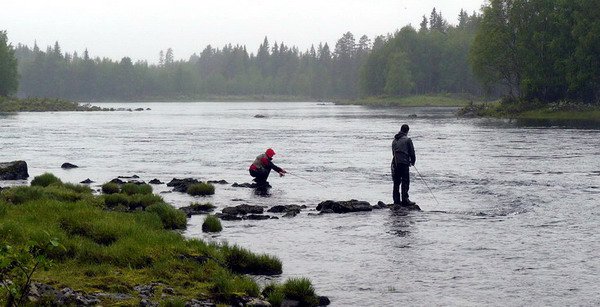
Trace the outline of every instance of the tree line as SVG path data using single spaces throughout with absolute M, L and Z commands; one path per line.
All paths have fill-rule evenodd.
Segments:
M 470 55 L 473 68 L 477 76 L 487 85 L 501 85 L 509 100 L 535 101 L 543 104 L 566 100 L 600 104 L 600 9 L 596 0 L 491 0 L 489 4 L 483 8 L 483 17 L 473 44 Z
M 82 54 L 63 52 L 58 42 L 42 51 L 35 43 L 32 48 L 20 44 L 15 47 L 7 44 L 6 32 L 0 32 L 0 95 L 14 94 L 17 90 L 16 69 L 18 61 L 18 95 L 26 97 L 54 97 L 85 101 L 163 99 L 199 99 L 218 96 L 289 96 L 318 99 L 353 98 L 372 96 L 401 96 L 442 93 L 457 93 L 476 96 L 506 96 L 509 101 L 535 101 L 546 103 L 564 100 L 596 103 L 600 102 L 600 13 L 594 0 L 491 0 L 482 9 L 481 13 L 460 11 L 457 25 L 452 25 L 434 8 L 430 14 L 423 17 L 418 29 L 408 25 L 391 34 L 370 39 L 364 35 L 357 39 L 351 32 L 344 33 L 332 48 L 324 42 L 305 50 L 265 39 L 256 52 L 248 52 L 245 46 L 228 44 L 220 48 L 209 46 L 185 60 L 175 60 L 173 48 L 160 52 L 157 64 L 123 58 L 119 61 L 90 56 L 86 49 Z
M 19 44 L 14 51 L 19 63 L 20 82 L 19 96 L 57 97 L 78 100 L 126 100 L 167 98 L 172 99 L 191 99 L 211 96 L 278 95 L 285 96 L 308 97 L 319 99 L 329 97 L 357 97 L 358 69 L 370 52 L 371 42 L 367 36 L 362 36 L 357 41 L 352 33 L 347 32 L 338 41 L 332 51 L 326 42 L 301 53 L 297 47 L 275 42 L 271 44 L 266 37 L 256 53 L 249 53 L 245 46 L 229 44 L 221 48 L 215 48 L 209 45 L 198 54 L 194 54 L 187 60 L 175 60 L 172 48 L 160 52 L 158 64 L 150 64 L 146 61 L 133 62 L 128 56 L 116 61 L 107 58 L 91 57 L 86 49 L 83 54 L 62 52 L 59 42 L 43 51 L 35 44 L 33 48 Z

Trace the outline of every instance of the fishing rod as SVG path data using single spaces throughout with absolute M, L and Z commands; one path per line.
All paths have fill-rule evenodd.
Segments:
M 307 178 L 294 174 L 294 173 L 287 172 L 285 173 L 296 177 L 310 182 L 313 183 L 320 185 L 327 188 L 327 187 L 329 187 L 324 184 Z
M 417 172 L 422 181 L 423 181 L 431 194 L 436 202 L 439 207 L 440 205 L 438 201 L 430 188 L 427 183 L 424 179 L 423 177 L 416 167 L 417 166 L 412 165 Z

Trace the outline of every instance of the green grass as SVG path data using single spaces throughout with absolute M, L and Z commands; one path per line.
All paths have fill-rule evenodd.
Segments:
M 153 190 L 152 191 L 152 186 L 145 184 L 126 183 L 121 186 L 121 192 L 128 195 L 141 194 L 151 194 Z
M 145 209 L 147 210 L 145 211 L 157 214 L 158 215 L 163 225 L 167 229 L 185 229 L 187 225 L 187 217 L 185 213 L 175 208 L 168 204 L 164 203 L 157 203 L 159 204 L 154 204 Z
M 258 255 L 253 253 L 248 250 L 236 245 L 230 246 L 225 245 L 224 247 L 225 261 L 228 267 L 236 273 L 248 274 L 277 275 L 282 273 L 282 262 L 276 257 L 264 254 Z
M 348 104 L 374 106 L 388 106 L 411 107 L 462 107 L 468 105 L 470 101 L 473 101 L 473 98 L 464 97 L 460 95 L 446 94 L 448 95 L 423 95 L 403 97 L 391 97 L 387 96 L 383 97 L 368 97 L 352 100 L 336 101 L 335 104 Z M 479 98 L 474 100 L 479 101 Z
M 223 229 L 220 221 L 218 217 L 210 214 L 206 216 L 202 225 L 202 231 L 205 232 L 219 232 Z
M 55 263 L 48 271 L 37 271 L 33 281 L 46 283 L 58 288 L 69 287 L 89 293 L 98 292 L 113 292 L 128 293 L 134 296 L 131 300 L 116 302 L 106 299 L 101 305 L 139 305 L 139 298 L 132 288 L 136 285 L 145 284 L 157 281 L 174 288 L 176 296 L 168 300 L 188 300 L 192 298 L 212 298 L 228 304 L 230 298 L 244 295 L 259 296 L 259 286 L 249 277 L 241 274 L 281 274 L 282 264 L 277 258 L 267 255 L 259 255 L 238 247 L 186 239 L 179 233 L 170 229 L 180 229 L 188 222 L 184 214 L 167 204 L 161 203 L 153 204 L 142 210 L 123 212 L 105 209 L 107 201 L 113 205 L 121 206 L 132 202 L 132 198 L 149 194 L 128 195 L 120 193 L 97 196 L 92 195 L 90 191 L 74 185 L 54 183 L 47 186 L 15 187 L 0 191 L 0 242 L 17 246 L 30 242 L 44 242 L 49 236 L 58 240 L 65 248 L 51 250 L 47 256 Z M 0 302 L 7 295 L 0 290 Z M 154 300 L 162 300 L 159 294 Z
M 487 117 L 532 120 L 569 121 L 579 121 L 600 122 L 600 106 L 597 106 L 568 101 L 562 101 L 553 103 L 545 104 L 535 101 L 505 101 L 503 102 L 497 101 L 492 103 L 470 104 L 459 110 L 458 115 L 461 116 Z
M 316 306 L 320 303 L 310 280 L 306 278 L 291 278 L 286 280 L 284 284 L 280 285 L 273 283 L 266 285 L 262 293 L 272 305 L 276 307 L 281 305 L 284 300 L 291 300 L 298 301 L 300 306 Z
M 213 184 L 204 182 L 200 182 L 202 183 L 198 183 L 190 185 L 187 190 L 187 193 L 193 196 L 200 196 L 213 195 L 215 192 L 215 188 Z
M 46 187 L 54 183 L 62 183 L 62 181 L 58 178 L 52 174 L 48 173 L 44 173 L 44 174 L 34 177 L 34 178 L 31 183 L 32 186 L 37 186 Z
M 24 99 L 10 98 L 0 96 L 0 112 L 37 112 L 60 111 L 104 111 L 106 109 L 95 106 L 87 105 L 79 105 L 78 103 L 59 99 L 31 98 Z
M 120 188 L 118 184 L 113 182 L 106 182 L 108 183 L 104 183 L 101 188 L 103 193 L 106 194 L 113 194 L 118 193 L 120 192 Z

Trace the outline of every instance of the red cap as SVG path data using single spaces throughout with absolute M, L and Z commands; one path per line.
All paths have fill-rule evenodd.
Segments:
M 266 155 L 270 158 L 272 158 L 275 154 L 274 150 L 270 148 L 269 147 L 266 151 Z

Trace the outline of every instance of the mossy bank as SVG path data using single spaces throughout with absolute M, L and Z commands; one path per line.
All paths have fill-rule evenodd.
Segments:
M 380 107 L 389 107 L 393 106 L 398 107 L 463 107 L 472 102 L 479 103 L 484 99 L 455 94 L 447 94 L 445 95 L 423 95 L 403 97 L 389 96 L 368 97 L 350 100 L 336 100 L 334 104 L 345 105 L 360 105 Z
M 216 303 L 237 304 L 245 298 L 269 299 L 269 293 L 262 295 L 263 289 L 253 280 L 252 275 L 276 275 L 282 273 L 282 264 L 278 258 L 265 254 L 258 255 L 237 246 L 209 243 L 196 239 L 186 239 L 176 230 L 186 228 L 185 214 L 169 205 L 145 186 L 135 189 L 126 185 L 110 189 L 111 194 L 96 195 L 86 186 L 63 183 L 51 174 L 45 174 L 34 179 L 31 185 L 0 190 L 0 259 L 10 259 L 8 251 L 23 251 L 36 257 L 42 256 L 48 259 L 49 264 L 44 271 L 41 267 L 32 274 L 33 281 L 59 289 L 67 287 L 86 294 L 104 293 L 96 298 L 98 305 L 139 305 L 142 300 L 165 304 L 195 300 L 209 300 Z M 18 283 L 24 280 L 22 273 L 15 269 L 14 262 L 0 262 L 1 279 Z M 157 286 L 163 290 L 150 295 L 142 290 L 149 285 Z M 0 301 L 7 301 L 11 296 L 5 286 L 0 291 Z M 317 296 L 307 297 L 307 306 L 316 305 Z M 276 307 L 281 301 L 281 295 L 274 295 L 271 303 Z M 290 299 L 297 298 L 296 294 L 279 291 Z M 145 201 L 138 200 L 146 196 L 155 196 Z M 111 199 L 118 195 L 120 203 Z

